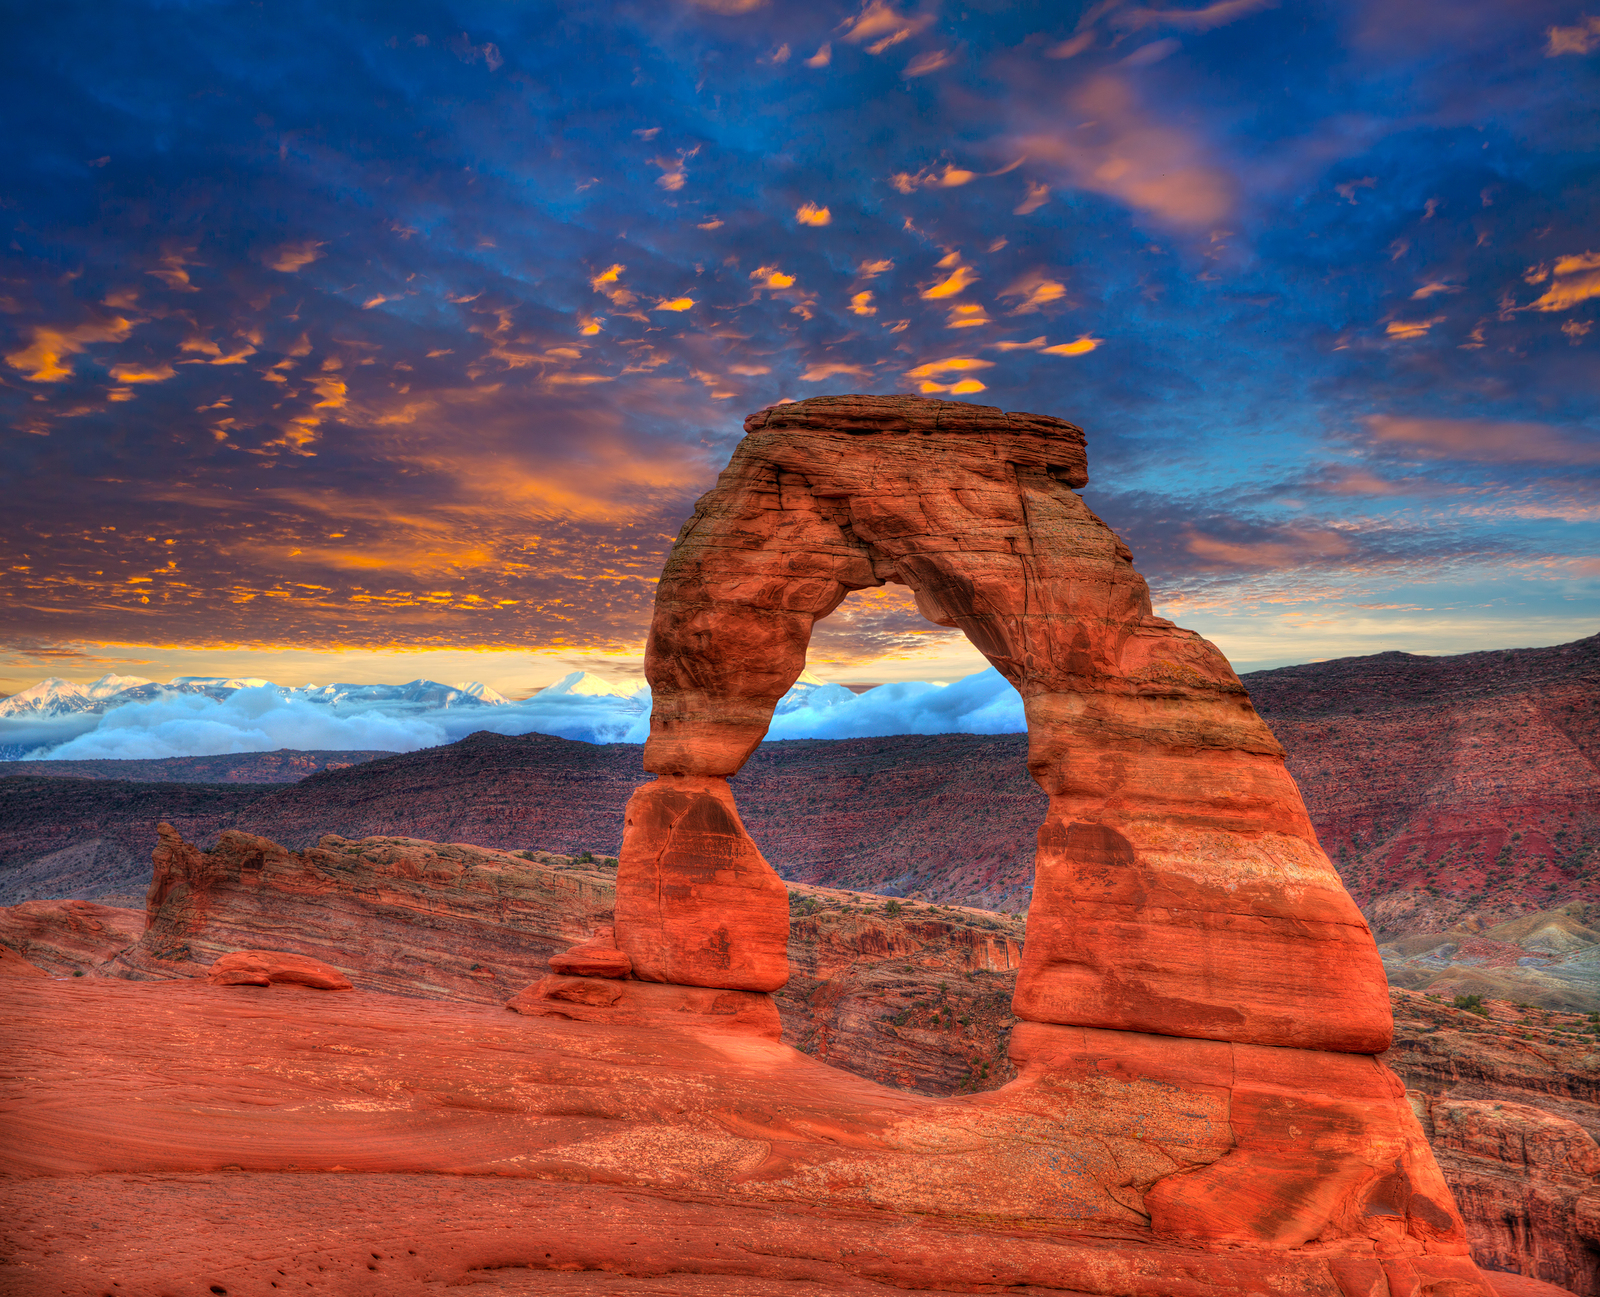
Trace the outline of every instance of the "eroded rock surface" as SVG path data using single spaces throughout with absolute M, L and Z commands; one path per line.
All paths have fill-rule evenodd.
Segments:
M 169 888 L 145 947 L 118 959 L 120 941 L 140 932 L 143 915 L 117 910 L 118 922 L 86 930 L 69 918 L 49 921 L 44 901 L 0 912 L 0 934 L 29 932 L 33 957 L 62 977 L 76 970 L 168 979 L 202 977 L 219 952 L 283 940 L 289 930 L 311 950 L 337 959 L 357 986 L 411 996 L 493 1006 L 515 996 L 542 977 L 542 965 L 515 956 L 519 947 L 548 951 L 584 935 L 575 951 L 605 952 L 612 879 L 606 869 L 561 856 L 527 858 L 393 838 L 343 843 L 309 863 L 295 853 L 263 850 L 263 869 L 240 868 L 253 853 L 223 847 L 183 885 Z M 897 1089 L 935 1096 L 995 1090 L 1017 1076 L 1008 1051 L 1015 1020 L 1009 1010 L 1026 930 L 1014 916 L 820 888 L 791 888 L 790 982 L 775 998 L 786 1041 L 822 1062 Z M 1510 1102 L 1600 1133 L 1600 1042 L 1584 1017 L 1490 1002 L 1484 1017 L 1411 992 L 1393 991 L 1398 1035 L 1383 1061 L 1402 1078 L 1424 1122 L 1432 1102 Z M 1435 1144 L 1436 1158 L 1461 1203 L 1475 1256 L 1586 1294 L 1600 1294 L 1600 1254 L 1575 1229 L 1585 1190 L 1542 1180 L 1522 1155 L 1504 1161 Z M 440 866 L 450 860 L 476 862 L 457 872 Z M 302 882 L 313 871 L 322 881 L 313 889 Z M 53 932 L 68 944 L 52 951 Z M 74 912 L 83 902 L 53 903 Z M 175 957 L 153 960 L 151 948 Z
M 912 1291 L 1059 1290 L 1113 1297 L 1413 1292 L 1489 1297 L 1471 1262 L 1448 1229 L 1448 1194 L 1413 1172 L 1414 1131 L 1365 1119 L 1390 1112 L 1384 1071 L 1368 1058 L 1310 1053 L 1320 1074 L 1295 1066 L 1301 1052 L 1264 1049 L 1062 1028 L 1064 1047 L 1000 1092 L 948 1099 L 911 1095 L 855 1078 L 760 1037 L 570 1021 L 360 990 L 331 995 L 297 986 L 217 987 L 198 979 L 154 983 L 0 978 L 7 1045 L 31 1059 L 26 1075 L 7 1080 L 0 1173 L 28 1178 L 6 1194 L 11 1274 L 45 1292 L 144 1291 L 269 1290 L 267 1280 L 354 1292 L 419 1293 L 468 1281 L 472 1268 L 599 1272 L 594 1294 L 622 1291 L 613 1276 L 671 1274 L 876 1284 Z M 167 1210 L 90 1231 L 83 1198 L 108 1176 L 142 1202 L 141 1180 L 176 1177 Z M 1283 1152 L 1284 1121 L 1301 1122 L 1341 1175 L 1290 1185 Z M 340 1203 L 343 1177 L 380 1174 L 363 1206 L 296 1226 L 295 1202 Z M 454 1181 L 481 1179 L 522 1210 L 476 1214 L 468 1236 L 458 1220 L 475 1195 Z M 164 1222 L 181 1214 L 191 1242 L 163 1251 Z M 1191 1175 L 1206 1175 L 1215 1210 L 1184 1188 Z M 210 1180 L 207 1197 L 186 1196 L 184 1177 Z M 1264 1238 L 1315 1237 L 1306 1247 L 1265 1245 Z M 419 1198 L 408 1182 L 421 1175 L 436 1186 Z M 1282 1198 L 1274 1211 L 1258 1194 L 1269 1183 Z M 273 1190 L 290 1170 L 298 1188 Z
M 780 988 L 787 980 L 788 901 L 786 888 L 744 829 L 724 778 L 673 775 L 638 789 L 629 802 L 617 883 L 615 934 L 617 945 L 629 955 L 635 977 L 648 981 L 766 992 Z

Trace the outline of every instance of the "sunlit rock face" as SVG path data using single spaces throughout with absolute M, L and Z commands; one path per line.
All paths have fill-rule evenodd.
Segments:
M 616 939 L 645 978 L 760 991 L 776 985 L 771 961 L 727 959 L 721 967 L 697 952 L 720 923 L 735 946 L 760 942 L 781 958 L 782 893 L 730 812 L 722 852 L 746 899 L 736 905 L 658 850 L 667 787 L 692 782 L 698 796 L 732 808 L 724 783 L 761 741 L 776 705 L 803 669 L 812 628 L 854 589 L 904 583 L 931 621 L 961 629 L 1021 693 L 1029 720 L 1029 770 L 1052 800 L 1038 840 L 1035 888 L 1015 1012 L 1035 1022 L 1365 1054 L 1386 1048 L 1392 1027 L 1381 964 L 1366 925 L 1319 846 L 1279 746 L 1218 649 L 1152 613 L 1148 590 L 1124 544 L 1074 492 L 1088 482 L 1083 432 L 1061 419 L 917 397 L 842 396 L 781 405 L 753 414 L 729 465 L 683 529 L 663 571 L 645 663 L 654 703 L 645 767 L 662 778 L 634 795 L 620 873 Z

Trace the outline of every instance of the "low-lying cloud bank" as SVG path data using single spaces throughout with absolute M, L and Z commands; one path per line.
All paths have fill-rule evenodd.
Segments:
M 552 688 L 519 702 L 464 700 L 460 688 L 411 689 L 412 699 L 345 694 L 330 702 L 327 694 L 252 683 L 219 697 L 206 693 L 161 693 L 90 714 L 0 716 L 0 753 L 31 760 L 141 759 L 295 749 L 409 751 L 452 742 L 482 729 L 512 736 L 536 732 L 593 743 L 642 743 L 649 733 L 650 690 L 628 693 L 576 673 Z M 841 686 L 802 681 L 780 701 L 768 739 L 840 739 L 907 734 L 1020 732 L 1026 729 L 1020 695 L 991 668 L 951 684 L 907 683 L 883 685 L 859 696 Z

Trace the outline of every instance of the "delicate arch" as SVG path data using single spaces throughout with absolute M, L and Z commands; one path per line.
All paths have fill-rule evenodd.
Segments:
M 1073 491 L 1088 482 L 1082 430 L 1059 419 L 915 397 L 842 396 L 778 405 L 749 417 L 743 442 L 678 537 L 661 577 L 645 663 L 655 700 L 644 766 L 662 779 L 641 789 L 630 806 L 619 877 L 617 938 L 645 978 L 763 990 L 782 984 L 786 905 L 779 912 L 781 885 L 739 826 L 725 844 L 722 883 L 686 884 L 680 875 L 689 856 L 706 863 L 707 837 L 685 856 L 664 798 L 714 799 L 738 825 L 727 783 L 765 735 L 775 705 L 802 671 L 813 626 L 852 590 L 901 581 L 930 620 L 959 628 L 1022 694 L 1029 728 L 1029 770 L 1052 800 L 1040 837 L 1028 939 L 1014 1007 L 1034 1021 L 1366 1053 L 1385 1049 L 1392 1028 L 1382 967 L 1366 926 L 1319 846 L 1280 749 L 1220 651 L 1200 637 L 1156 616 L 1128 548 Z M 753 951 L 742 982 L 700 949 L 709 930 L 713 947 Z

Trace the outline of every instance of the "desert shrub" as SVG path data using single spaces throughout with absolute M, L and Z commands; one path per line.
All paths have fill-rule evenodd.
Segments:
M 1459 995 L 1454 998 L 1453 1004 L 1456 1008 L 1471 1012 L 1483 1017 L 1488 1017 L 1488 1010 L 1483 1006 L 1482 996 L 1477 994 Z
M 892 898 L 885 902 L 883 909 L 885 914 L 892 917 L 897 916 L 901 913 L 903 908 L 898 900 Z

